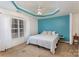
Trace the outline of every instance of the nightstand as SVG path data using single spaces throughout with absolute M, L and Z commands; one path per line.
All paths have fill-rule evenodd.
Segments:
M 58 37 L 60 38 L 59 42 L 62 43 L 64 42 L 64 37 L 65 36 L 61 35 Z
M 73 40 L 74 44 L 79 44 L 79 36 L 73 36 L 74 42 Z

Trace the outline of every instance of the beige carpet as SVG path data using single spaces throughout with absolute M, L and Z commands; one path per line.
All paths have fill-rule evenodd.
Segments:
M 19 45 L 15 47 L 11 48 L 7 50 L 5 51 L 7 52 L 0 52 L 0 56 L 3 57 L 67 57 L 65 56 L 70 57 L 78 57 L 79 55 L 79 51 L 78 47 L 79 47 L 78 45 L 70 45 L 66 43 L 58 43 L 58 48 L 56 49 L 56 53 L 53 55 L 51 54 L 49 50 L 44 48 L 33 45 L 26 45 L 25 43 L 20 45 Z

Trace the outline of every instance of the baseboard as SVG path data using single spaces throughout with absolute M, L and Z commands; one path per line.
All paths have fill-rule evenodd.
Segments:
M 69 43 L 69 41 L 63 41 L 65 40 L 59 42 L 63 43 Z
M 69 41 L 64 41 L 65 43 L 69 43 Z

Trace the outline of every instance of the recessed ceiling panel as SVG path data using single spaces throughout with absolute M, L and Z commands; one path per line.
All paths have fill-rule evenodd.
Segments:
M 42 13 L 45 14 L 53 12 L 56 8 L 60 8 L 60 12 L 56 14 L 60 16 L 63 15 L 68 15 L 70 13 L 79 13 L 79 2 L 78 1 L 74 2 L 76 1 L 69 2 L 65 1 L 16 1 L 16 4 L 25 9 L 33 12 L 33 13 L 37 13 L 37 10 L 40 5 L 41 10 L 42 8 Z

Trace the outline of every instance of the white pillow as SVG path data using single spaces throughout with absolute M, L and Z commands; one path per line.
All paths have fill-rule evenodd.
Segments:
M 56 35 L 55 30 L 54 32 L 53 30 L 52 35 Z
M 50 31 L 48 31 L 48 35 L 52 35 L 52 32 Z
M 47 31 L 43 31 L 42 33 L 43 35 L 47 35 Z
M 58 32 L 56 35 L 57 36 L 59 36 Z

